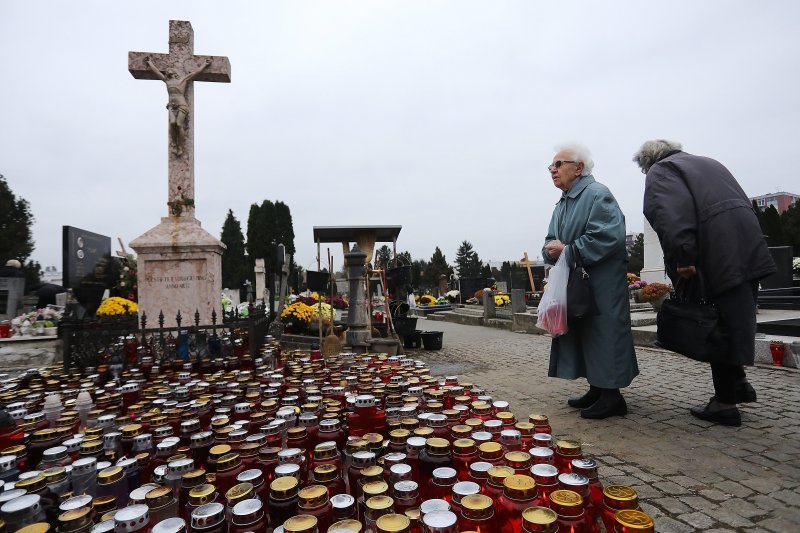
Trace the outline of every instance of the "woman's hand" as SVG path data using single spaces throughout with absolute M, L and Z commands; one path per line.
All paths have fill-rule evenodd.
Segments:
M 547 253 L 552 259 L 557 260 L 561 254 L 565 247 L 565 246 L 560 240 L 556 239 L 549 242 L 545 245 L 545 249 Z

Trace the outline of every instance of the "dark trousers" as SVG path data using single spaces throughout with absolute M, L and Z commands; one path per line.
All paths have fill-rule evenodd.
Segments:
M 711 363 L 712 378 L 715 391 L 715 397 L 717 401 L 728 404 L 736 404 L 736 390 L 739 383 L 747 378 L 742 365 L 735 365 L 723 363 Z

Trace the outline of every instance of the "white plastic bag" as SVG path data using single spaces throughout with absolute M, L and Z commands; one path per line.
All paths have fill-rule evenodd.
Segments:
M 550 271 L 541 301 L 538 308 L 537 327 L 545 330 L 554 338 L 567 333 L 567 287 L 570 271 L 566 248 L 559 257 L 554 267 Z

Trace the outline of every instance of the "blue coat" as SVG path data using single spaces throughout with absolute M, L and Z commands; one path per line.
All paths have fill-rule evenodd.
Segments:
M 570 379 L 585 377 L 591 385 L 610 389 L 627 387 L 639 372 L 631 330 L 629 295 L 627 284 L 627 263 L 625 218 L 614 197 L 607 187 L 595 181 L 592 176 L 585 176 L 574 182 L 569 191 L 563 193 L 553 212 L 545 243 L 557 239 L 566 244 L 575 244 L 580 254 L 590 278 L 589 282 L 600 312 L 598 316 L 569 320 L 567 333 L 552 340 L 549 376 Z M 543 258 L 550 264 L 556 263 L 543 249 Z

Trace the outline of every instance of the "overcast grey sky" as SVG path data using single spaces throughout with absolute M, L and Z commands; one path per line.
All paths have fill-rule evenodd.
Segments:
M 626 215 L 629 231 L 642 231 L 643 177 L 629 158 L 645 139 L 664 137 L 681 141 L 687 151 L 717 158 L 730 168 L 750 196 L 780 190 L 800 193 L 795 160 L 799 129 L 800 1 L 702 1 L 382 1 L 52 1 L 0 0 L 0 170 L 15 193 L 29 201 L 35 218 L 36 261 L 61 266 L 61 225 L 73 225 L 129 243 L 167 214 L 167 95 L 162 82 L 135 80 L 127 71 L 127 51 L 167 52 L 169 19 L 190 20 L 195 32 L 195 54 L 228 55 L 232 66 L 232 84 L 195 83 L 196 189 L 197 216 L 207 230 L 218 237 L 228 209 L 232 209 L 245 230 L 249 205 L 267 198 L 287 202 L 293 214 L 298 264 L 311 267 L 316 253 L 311 227 L 318 225 L 402 224 L 398 247 L 426 260 L 438 244 L 451 262 L 460 242 L 468 239 L 485 262 L 538 256 L 552 209 L 559 196 L 546 169 L 558 143 L 580 140 L 594 152 L 596 178 L 610 187 Z M 333 247 L 337 267 L 341 265 L 340 247 Z

